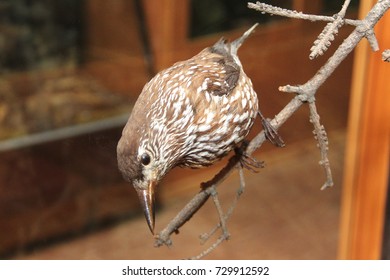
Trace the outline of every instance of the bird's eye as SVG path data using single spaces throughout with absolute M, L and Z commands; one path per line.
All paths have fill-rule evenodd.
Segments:
M 141 163 L 145 166 L 146 166 L 150 163 L 151 159 L 149 154 L 145 153 L 141 155 Z

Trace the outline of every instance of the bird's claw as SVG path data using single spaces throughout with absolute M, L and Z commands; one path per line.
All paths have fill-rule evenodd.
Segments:
M 273 144 L 279 147 L 284 147 L 285 145 L 284 141 L 276 130 L 271 124 L 270 121 L 263 116 L 259 110 L 259 116 L 261 117 L 261 121 L 264 129 L 266 138 Z
M 260 171 L 257 169 L 261 168 L 264 168 L 265 164 L 264 165 L 264 161 L 259 161 L 252 157 L 244 153 L 240 157 L 240 161 L 241 167 L 245 168 L 255 173 L 257 173 Z
M 245 152 L 245 149 L 247 145 L 248 144 L 244 142 L 241 147 L 235 149 L 236 156 L 237 156 L 239 160 L 240 166 L 249 170 L 256 173 L 260 172 L 258 170 L 259 168 L 263 168 L 265 166 L 264 161 L 259 161 L 253 157 L 249 155 Z

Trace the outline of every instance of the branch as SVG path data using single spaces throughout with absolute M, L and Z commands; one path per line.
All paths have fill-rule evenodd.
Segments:
M 334 36 L 338 34 L 338 30 L 345 24 L 347 24 L 362 28 L 369 43 L 373 51 L 377 51 L 379 48 L 373 29 L 366 29 L 361 20 L 352 20 L 344 18 L 350 2 L 350 0 L 345 0 L 340 12 L 332 17 L 326 16 L 321 16 L 309 14 L 304 14 L 301 12 L 294 11 L 277 7 L 271 5 L 258 2 L 256 3 L 248 3 L 248 7 L 259 11 L 263 13 L 268 13 L 272 15 L 278 15 L 286 17 L 314 21 L 327 21 L 329 22 L 325 27 L 313 44 L 309 58 L 313 59 L 323 54 L 329 47 L 334 39 Z
M 311 52 L 309 56 L 310 59 L 313 59 L 319 56 L 324 54 L 324 52 L 328 49 L 335 37 L 338 33 L 339 28 L 343 27 L 344 22 L 342 17 L 338 17 L 332 22 L 327 24 L 316 40 L 314 41 L 313 45 L 310 50 Z
M 376 38 L 375 33 L 373 29 L 371 29 L 366 31 L 365 36 L 368 41 L 370 46 L 373 51 L 377 51 L 379 50 L 379 46 Z
M 382 60 L 385 62 L 390 62 L 390 49 L 386 49 L 388 50 L 383 51 L 382 56 Z
M 310 122 L 314 124 L 314 129 L 313 133 L 315 138 L 318 142 L 318 146 L 320 150 L 321 154 L 321 161 L 319 162 L 324 168 L 326 176 L 326 181 L 320 189 L 323 190 L 329 187 L 333 186 L 333 181 L 331 172 L 330 165 L 327 154 L 328 148 L 328 140 L 326 132 L 324 126 L 320 124 L 320 118 L 317 112 L 316 106 L 314 101 L 309 102 L 310 114 Z
M 255 3 L 248 3 L 248 8 L 257 10 L 258 11 L 262 13 L 267 13 L 272 15 L 276 15 L 290 18 L 307 20 L 312 21 L 318 21 L 333 22 L 336 18 L 329 16 L 316 15 L 310 14 L 304 14 L 304 13 L 286 9 L 259 2 Z M 357 26 L 360 24 L 360 20 L 345 19 L 345 23 L 350 25 Z
M 318 37 L 314 42 L 312 47 L 310 50 L 311 52 L 309 56 L 310 59 L 313 59 L 321 55 L 327 50 L 334 38 L 338 34 L 338 30 L 343 26 L 345 21 L 344 18 L 348 7 L 351 0 L 345 0 L 341 10 L 334 18 L 333 22 L 328 23 Z
M 313 77 L 304 84 L 295 86 L 286 85 L 278 88 L 283 92 L 293 92 L 298 94 L 269 122 L 277 130 L 305 103 L 313 104 L 318 89 L 335 70 L 338 66 L 356 46 L 370 31 L 384 14 L 390 7 L 390 0 L 379 0 L 363 20 L 359 21 L 352 21 L 357 26 L 353 32 L 345 39 L 335 52 L 317 72 Z M 240 158 L 236 157 L 232 157 L 224 168 L 209 181 L 202 185 L 202 190 L 192 199 L 187 204 L 156 237 L 155 246 L 160 246 L 164 244 L 169 246 L 173 243 L 170 238 L 171 234 L 175 232 L 199 210 L 215 190 L 217 186 L 223 182 L 239 165 Z M 308 18 L 304 18 L 309 16 L 264 4 L 258 2 L 255 4 L 249 2 L 247 6 L 266 7 L 267 11 L 276 14 L 292 17 L 313 20 L 322 20 L 333 21 L 335 18 L 328 19 L 327 17 L 317 16 Z M 264 129 L 251 140 L 245 151 L 246 155 L 250 155 L 264 143 L 266 139 Z M 221 235 L 216 242 L 208 249 L 198 256 L 203 256 L 212 250 L 225 239 L 225 235 Z M 319 131 L 316 135 L 323 134 L 323 129 L 318 123 Z M 326 150 L 326 140 L 322 149 Z M 315 107 L 310 108 L 316 113 Z M 323 163 L 326 169 L 327 163 Z M 347 23 L 351 20 L 344 20 Z

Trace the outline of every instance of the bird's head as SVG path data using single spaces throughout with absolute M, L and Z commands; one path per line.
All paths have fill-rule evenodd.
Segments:
M 125 180 L 132 183 L 138 195 L 149 227 L 152 233 L 154 232 L 155 200 L 155 194 L 157 185 L 167 172 L 167 165 L 163 158 L 164 151 L 160 146 L 161 143 L 157 143 L 150 138 L 150 128 L 145 123 L 135 119 L 131 116 L 123 131 L 122 136 L 118 143 L 117 150 L 117 154 L 118 166 Z

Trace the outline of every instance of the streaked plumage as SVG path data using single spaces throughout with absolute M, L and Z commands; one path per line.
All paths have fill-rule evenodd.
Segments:
M 155 188 L 161 179 L 175 166 L 197 168 L 208 166 L 219 160 L 243 141 L 248 134 L 259 112 L 257 95 L 253 89 L 252 82 L 244 72 L 236 51 L 256 26 L 254 26 L 241 37 L 230 44 L 222 39 L 213 46 L 205 49 L 195 56 L 185 61 L 178 62 L 171 67 L 158 73 L 152 80 L 145 85 L 133 109 L 117 147 L 118 165 L 125 179 L 133 183 L 142 203 L 149 226 L 152 232 L 154 227 L 154 194 Z

